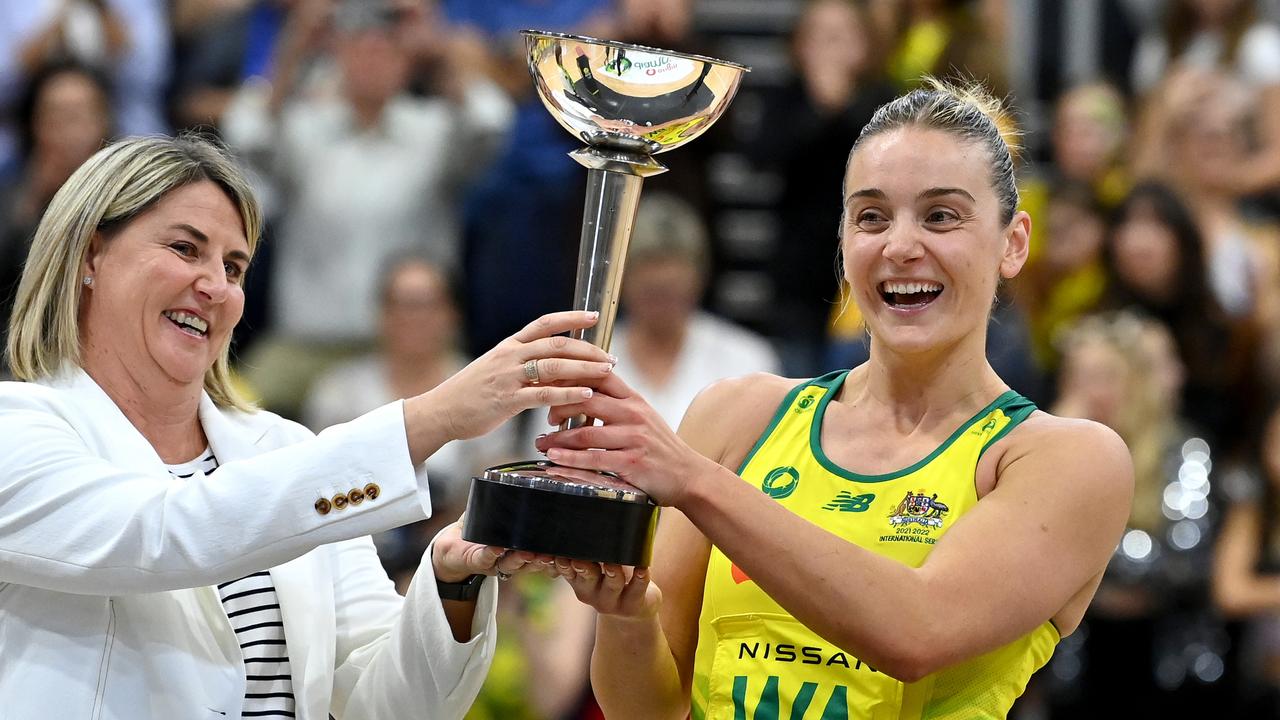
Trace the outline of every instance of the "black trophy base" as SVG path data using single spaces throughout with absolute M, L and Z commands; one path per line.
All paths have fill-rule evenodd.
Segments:
M 562 468 L 546 461 L 531 461 L 487 469 L 483 476 L 473 478 L 463 525 L 463 539 L 471 542 L 589 561 L 634 566 L 649 566 L 659 508 L 642 492 L 607 475 L 598 475 L 598 482 L 584 478 L 598 474 Z

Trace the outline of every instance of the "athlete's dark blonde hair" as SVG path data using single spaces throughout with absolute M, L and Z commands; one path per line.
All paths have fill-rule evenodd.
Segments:
M 1012 220 L 1019 204 L 1019 193 L 1016 185 L 1014 155 L 1020 147 L 1012 116 L 1002 102 L 994 97 L 979 83 L 952 84 L 932 77 L 925 77 L 925 87 L 901 96 L 877 109 L 872 118 L 863 128 L 851 154 L 867 139 L 897 128 L 915 126 L 936 129 L 976 143 L 983 147 L 991 158 L 992 182 L 1001 210 L 1001 222 L 1006 225 Z
M 172 191 L 205 180 L 215 183 L 238 209 L 251 255 L 257 247 L 262 225 L 260 208 L 244 175 L 224 148 L 194 134 L 176 137 L 142 137 L 126 139 L 103 148 L 77 169 L 53 197 L 36 231 L 19 285 L 9 326 L 7 357 L 12 374 L 19 380 L 32 381 L 53 376 L 69 363 L 80 366 L 81 354 L 78 318 L 82 293 L 82 269 L 95 234 L 110 243 L 117 232 Z M 230 371 L 228 342 L 206 375 L 203 386 L 217 406 L 253 410 L 252 405 L 235 392 Z

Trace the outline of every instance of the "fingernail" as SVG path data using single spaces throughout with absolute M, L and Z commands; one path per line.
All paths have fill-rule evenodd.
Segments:
M 615 571 L 609 568 L 605 568 L 604 573 L 609 577 L 615 577 L 616 574 Z
M 599 315 L 599 311 L 590 311 L 590 316 L 592 320 L 598 319 Z
M 538 435 L 535 439 L 535 443 L 536 442 L 540 441 L 548 437 L 549 433 L 543 433 Z
M 583 398 L 591 398 L 593 395 L 593 390 L 590 388 L 584 388 L 581 392 Z
M 556 460 L 562 457 L 562 453 L 561 449 L 557 448 L 550 448 L 544 453 L 549 459 Z
M 619 361 L 617 356 L 611 354 L 607 356 L 609 357 L 608 358 L 613 365 L 616 365 Z
M 647 579 L 648 575 L 647 570 L 638 568 L 635 572 L 634 576 L 642 580 Z

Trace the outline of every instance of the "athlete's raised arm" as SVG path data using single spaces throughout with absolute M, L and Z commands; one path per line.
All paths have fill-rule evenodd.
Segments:
M 796 619 L 847 652 L 900 680 L 912 681 L 955 662 L 996 648 L 1055 618 L 1063 635 L 1074 630 L 1124 527 L 1132 494 L 1132 465 L 1123 443 L 1106 427 L 1088 421 L 1064 420 L 1040 412 L 988 451 L 997 479 L 994 487 L 939 540 L 925 563 L 915 568 L 847 542 L 791 512 L 723 466 L 700 455 L 669 431 L 664 438 L 659 419 L 615 377 L 591 400 L 561 412 L 584 412 L 605 420 L 607 425 L 563 434 L 559 447 L 548 447 L 549 457 L 559 463 L 614 472 L 650 493 L 660 504 L 673 506 Z M 715 427 L 713 403 L 695 403 L 683 425 Z M 565 449 L 570 445 L 611 451 Z

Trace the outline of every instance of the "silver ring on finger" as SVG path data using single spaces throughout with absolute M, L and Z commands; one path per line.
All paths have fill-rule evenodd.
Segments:
M 530 359 L 524 363 L 523 368 L 524 374 L 530 385 L 536 385 L 540 384 L 540 377 L 538 368 L 537 359 Z
M 511 549 L 507 549 L 494 561 L 494 568 L 496 576 L 499 581 L 507 581 L 513 576 L 512 573 L 505 572 L 497 565 L 512 552 Z

